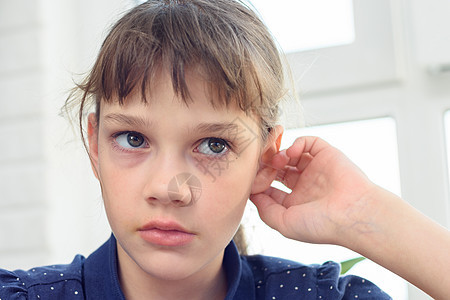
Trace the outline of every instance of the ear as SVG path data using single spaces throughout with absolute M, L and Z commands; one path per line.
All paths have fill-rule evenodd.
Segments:
M 89 151 L 88 149 L 92 169 L 97 179 L 99 179 L 98 172 L 98 123 L 96 115 L 94 113 L 90 113 L 88 117 L 88 137 Z
M 261 193 L 268 189 L 275 178 L 278 171 L 272 167 L 272 160 L 274 156 L 278 153 L 280 148 L 283 131 L 283 126 L 278 125 L 271 129 L 271 130 L 260 157 L 260 163 L 259 168 L 255 177 L 252 187 L 251 193 L 256 194 Z

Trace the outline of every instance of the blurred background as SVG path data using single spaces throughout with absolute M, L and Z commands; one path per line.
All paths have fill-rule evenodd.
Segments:
M 252 4 L 259 12 L 284 50 L 293 75 L 293 83 L 301 100 L 302 109 L 295 101 L 285 103 L 282 109 L 282 124 L 288 129 L 283 142 L 286 147 L 299 135 L 319 135 L 342 150 L 364 170 L 374 182 L 401 196 L 425 214 L 447 228 L 450 224 L 449 188 L 450 92 L 450 2 L 445 0 L 281 0 L 275 1 L 253 0 Z M 110 232 L 103 210 L 100 189 L 91 171 L 88 159 L 78 135 L 76 126 L 60 115 L 60 109 L 74 84 L 91 66 L 110 25 L 125 11 L 141 2 L 136 0 L 39 0 L 17 1 L 0 0 L 0 266 L 7 269 L 28 268 L 39 265 L 70 262 L 76 253 L 88 255 L 109 237 Z M 322 263 L 328 260 L 342 261 L 359 255 L 339 247 L 324 245 L 312 245 L 288 241 L 269 229 L 259 221 L 254 207 L 250 203 L 244 218 L 251 252 L 284 257 L 307 263 Z M 396 299 L 430 299 L 420 291 L 370 261 L 363 261 L 351 271 L 372 280 Z

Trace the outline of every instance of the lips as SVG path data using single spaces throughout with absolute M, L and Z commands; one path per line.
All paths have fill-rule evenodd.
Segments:
M 149 243 L 160 246 L 177 247 L 184 246 L 192 242 L 195 237 L 195 234 L 189 231 L 176 222 L 172 221 L 152 221 L 138 229 L 138 231 L 142 239 L 143 239 Z

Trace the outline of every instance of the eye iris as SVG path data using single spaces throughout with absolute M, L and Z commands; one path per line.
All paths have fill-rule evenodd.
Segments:
M 140 147 L 143 143 L 144 141 L 142 137 L 138 135 L 134 134 L 128 134 L 127 136 L 127 140 L 129 144 L 133 147 Z
M 216 139 L 210 139 L 209 142 L 209 146 L 210 150 L 214 152 L 215 153 L 221 153 L 225 147 L 224 143 L 220 140 Z

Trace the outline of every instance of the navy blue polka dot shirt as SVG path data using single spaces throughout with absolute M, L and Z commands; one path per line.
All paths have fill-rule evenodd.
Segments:
M 320 265 L 305 265 L 282 259 L 264 256 L 240 256 L 233 242 L 225 250 L 224 265 L 229 286 L 226 299 L 240 299 L 244 300 L 259 299 L 273 300 L 280 299 L 392 299 L 372 283 L 359 277 L 353 276 L 339 277 L 340 269 L 338 264 L 331 262 Z M 107 242 L 87 258 L 77 255 L 70 264 L 34 268 L 27 271 L 21 270 L 12 271 L 0 270 L 0 300 L 23 299 L 93 299 L 97 300 L 106 299 L 125 299 L 119 284 L 117 269 L 116 239 L 112 236 Z

